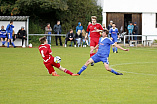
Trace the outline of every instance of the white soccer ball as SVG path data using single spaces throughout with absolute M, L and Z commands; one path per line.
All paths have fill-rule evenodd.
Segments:
M 56 63 L 60 63 L 61 62 L 61 58 L 59 56 L 55 56 L 57 57 L 54 57 L 54 62 Z

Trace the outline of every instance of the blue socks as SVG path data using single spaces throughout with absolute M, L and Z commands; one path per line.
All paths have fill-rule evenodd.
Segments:
M 114 46 L 112 49 L 113 49 L 113 52 L 115 52 Z
M 117 47 L 115 47 L 116 53 L 117 51 Z
M 6 42 L 7 41 L 2 41 L 3 46 Z
M 116 48 L 118 47 L 114 47 L 112 48 L 114 53 L 116 50 L 116 53 L 118 49 Z
M 7 47 L 9 47 L 9 41 L 7 44 Z
M 83 67 L 82 65 L 82 67 L 78 73 L 76 73 L 80 75 L 80 74 L 88 67 L 84 65 Z
M 111 72 L 117 75 L 117 72 L 112 69 L 111 68 Z
M 14 43 L 12 42 L 13 47 L 15 47 Z

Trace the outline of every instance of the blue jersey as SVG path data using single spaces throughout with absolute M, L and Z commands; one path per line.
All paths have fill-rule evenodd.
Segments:
M 113 45 L 115 43 L 113 41 L 106 37 L 107 38 L 100 38 L 99 41 L 99 48 L 97 53 L 96 54 L 100 55 L 101 57 L 105 56 L 103 57 L 109 57 L 110 51 L 110 45 Z
M 118 29 L 116 28 L 112 28 L 114 27 L 110 28 L 109 33 L 110 33 L 112 38 L 115 37 L 117 38 Z
M 14 26 L 9 24 L 8 24 L 6 29 L 7 33 L 13 33 L 13 30 Z
M 6 34 L 7 36 L 6 31 L 7 30 L 2 29 L 4 30 L 0 30 L 0 37 L 5 38 L 6 38 Z

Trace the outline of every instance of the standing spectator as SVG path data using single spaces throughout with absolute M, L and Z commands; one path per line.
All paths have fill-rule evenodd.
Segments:
M 70 29 L 70 30 L 67 34 L 65 40 L 65 47 L 67 47 L 67 41 L 73 41 L 74 43 L 74 47 L 76 47 L 76 44 L 74 36 L 75 38 L 75 34 L 74 34 L 72 29 Z
M 133 33 L 134 35 L 138 35 L 138 27 L 136 22 L 135 21 L 134 26 Z M 134 36 L 134 40 L 137 40 L 137 36 Z
M 112 27 L 113 21 L 111 19 L 110 23 L 107 28 L 109 31 Z M 108 34 L 108 38 L 110 38 L 110 34 Z
M 10 21 L 10 24 L 8 24 L 6 29 L 8 37 L 8 43 L 7 48 L 10 48 L 9 45 L 10 40 L 14 48 L 16 48 L 13 41 L 12 35 L 14 26 L 13 25 L 13 21 Z
M 132 34 L 134 26 L 133 26 L 131 21 L 129 26 L 128 24 L 128 34 L 131 35 L 131 39 L 133 40 L 133 36 L 132 35 L 134 34 Z M 128 42 L 130 41 L 130 35 L 129 37 L 129 41 Z
M 76 38 L 78 44 L 78 48 L 81 44 L 82 34 L 83 26 L 81 26 L 81 22 L 78 22 L 78 26 L 76 28 L 76 36 L 77 40 Z
M 4 30 L 4 26 L 2 24 L 0 32 L 0 37 L 2 42 L 2 46 L 5 46 L 6 40 L 7 42 L 7 37 L 6 30 Z M 5 39 L 4 41 L 2 40 Z
M 50 27 L 50 23 L 47 23 L 47 26 L 45 28 L 45 34 L 52 34 L 52 28 Z M 47 36 L 47 40 L 49 45 L 51 46 L 51 36 Z
M 105 24 L 102 24 L 103 29 L 106 29 Z
M 61 34 L 62 30 L 60 23 L 60 21 L 57 21 L 57 25 L 56 23 L 53 28 L 55 34 L 59 34 L 57 35 Z M 58 45 L 58 39 L 59 37 L 60 45 L 61 47 L 62 45 L 62 43 L 61 36 L 55 36 L 56 44 L 57 47 Z
M 26 30 L 25 32 L 23 25 L 20 30 L 19 30 L 17 34 L 18 38 L 22 39 L 22 47 L 25 47 L 24 42 L 24 40 L 28 39 L 26 37 Z

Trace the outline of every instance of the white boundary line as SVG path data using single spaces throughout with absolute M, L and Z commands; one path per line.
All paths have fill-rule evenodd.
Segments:
M 115 70 L 127 73 L 138 74 L 144 75 L 157 76 L 156 74 L 150 74 L 138 73 L 133 72 L 123 71 L 112 68 L 112 67 L 120 65 L 126 65 L 133 64 L 137 64 L 150 63 L 157 63 L 157 62 L 137 62 L 135 63 L 126 63 L 118 64 L 110 65 L 110 69 L 111 68 Z

